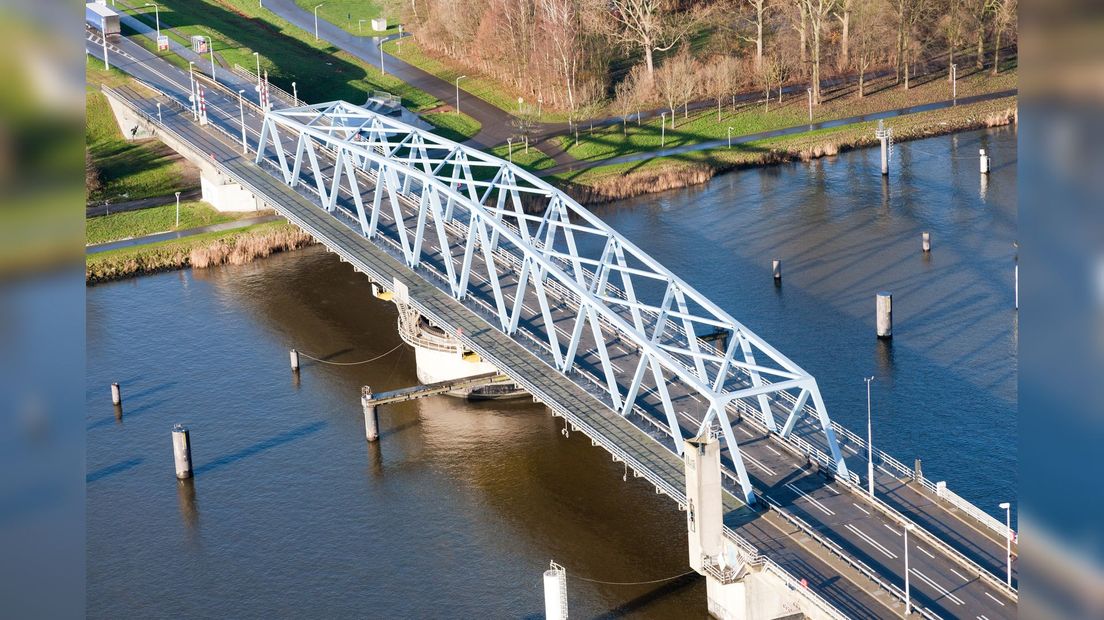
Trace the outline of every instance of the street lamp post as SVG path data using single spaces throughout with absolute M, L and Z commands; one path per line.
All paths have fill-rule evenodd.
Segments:
M 868 466 L 867 470 L 868 478 L 868 489 L 870 497 L 874 498 L 874 469 L 872 453 L 873 448 L 872 443 L 871 401 L 871 383 L 875 378 L 872 376 L 864 379 L 866 383 L 867 391 L 868 419 L 868 434 L 867 438 L 868 456 Z
M 319 36 L 318 15 L 318 9 L 325 3 L 321 3 L 315 6 L 313 10 L 314 14 L 315 36 L 315 40 L 318 41 L 320 40 Z
M 293 98 L 295 107 L 299 107 L 298 106 L 297 85 L 295 81 L 291 83 L 293 90 Z
M 519 117 L 523 115 L 523 98 L 519 96 L 517 100 L 518 102 Z
M 367 20 L 363 19 L 359 19 L 358 22 L 358 34 L 363 34 L 362 28 L 362 24 Z
M 241 127 L 243 156 L 248 154 L 246 129 L 244 115 L 244 97 L 245 89 L 238 90 L 239 98 L 239 106 Z
M 386 72 L 384 62 L 384 56 L 383 43 L 382 38 L 378 44 L 379 51 L 380 55 L 380 64 L 381 74 L 385 76 Z
M 196 96 L 196 92 L 194 74 L 194 61 L 189 61 L 190 96 L 190 99 L 192 103 L 193 115 L 194 120 L 198 120 L 198 101 Z
M 102 37 L 103 49 L 103 53 L 104 65 L 105 71 L 110 70 L 110 67 L 108 57 L 108 44 L 106 34 L 101 33 Z
M 155 11 L 156 33 L 159 40 L 160 38 L 159 13 L 159 8 L 157 4 L 151 3 L 147 3 L 143 6 L 150 6 L 154 7 Z
M 811 88 L 807 88 L 808 98 L 808 116 L 810 124 L 812 123 L 813 119 L 813 94 Z
M 951 67 L 952 93 L 952 100 L 956 102 L 957 96 L 957 64 L 952 64 Z
M 176 206 L 176 220 L 175 227 L 179 229 L 180 223 L 180 198 L 181 192 L 177 191 L 175 192 Z
M 512 138 L 507 138 L 508 146 L 508 158 L 511 163 L 512 163 L 512 139 L 514 138 L 510 137 Z
M 661 112 L 661 149 L 665 144 L 665 124 L 666 112 Z
M 1010 522 L 1010 510 L 1011 504 L 1008 502 L 999 503 L 1000 508 L 1006 510 L 1006 583 L 1010 588 L 1012 584 L 1012 555 L 1011 551 L 1012 533 Z
M 210 55 L 211 63 L 211 80 L 217 82 L 215 72 L 215 59 L 214 55 L 213 42 L 210 36 L 207 36 L 208 46 L 208 50 Z
M 455 78 L 456 94 L 456 113 L 459 114 L 460 112 L 460 105 L 459 92 L 458 85 L 460 80 L 466 78 L 466 75 L 462 75 Z
M 914 527 L 910 522 L 904 525 L 903 537 L 904 535 L 904 552 L 905 572 L 904 591 L 905 603 L 904 616 L 907 618 L 910 613 L 911 606 L 910 597 L 909 557 L 908 546 L 908 532 Z
M 728 141 L 728 148 L 731 148 L 732 144 L 732 132 L 733 128 L 731 127 L 727 127 Z

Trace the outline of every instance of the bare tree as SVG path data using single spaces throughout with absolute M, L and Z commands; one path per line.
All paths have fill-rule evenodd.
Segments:
M 736 58 L 729 56 L 719 56 L 712 63 L 703 66 L 705 91 L 717 102 L 717 121 L 720 122 L 723 102 L 727 97 L 735 91 L 739 83 L 739 63 Z
M 946 40 L 948 52 L 948 81 L 952 80 L 951 66 L 955 64 L 955 52 L 962 43 L 963 27 L 963 0 L 947 0 L 946 11 L 940 22 L 942 32 Z
M 621 118 L 623 126 L 623 134 L 627 134 L 627 120 L 634 110 L 638 110 L 638 90 L 635 82 L 636 78 L 636 72 L 630 72 L 627 77 L 616 85 L 612 106 L 613 112 Z
M 1007 28 L 1009 24 L 1015 20 L 1017 11 L 1017 0 L 995 0 L 994 7 L 993 32 L 994 30 L 993 60 L 992 75 L 999 74 L 1000 58 L 1000 51 L 1002 35 Z
M 812 54 L 811 73 L 811 83 L 813 94 L 813 101 L 815 105 L 819 105 L 821 101 L 820 68 L 821 64 L 821 36 L 827 19 L 835 5 L 835 0 L 800 0 L 803 8 L 802 14 L 807 17 L 809 29 L 812 35 L 812 41 L 811 50 Z
M 850 46 L 851 31 L 850 31 L 854 0 L 838 0 L 835 15 L 840 23 L 840 52 L 837 65 L 838 69 L 842 71 L 847 70 L 850 66 Z
M 684 15 L 676 15 L 674 11 L 678 8 L 676 0 L 608 0 L 615 23 L 614 38 L 627 48 L 643 51 L 649 79 L 653 79 L 655 72 L 654 53 L 668 51 L 680 42 L 690 31 L 694 24 L 693 20 Z
M 986 19 L 992 12 L 995 0 L 972 0 L 973 4 L 973 15 L 975 23 L 977 42 L 975 67 L 979 70 L 984 69 Z
M 672 128 L 675 128 L 675 110 L 678 104 L 686 105 L 694 96 L 696 83 L 694 62 L 687 47 L 683 46 L 677 55 L 668 58 L 654 74 L 654 82 L 659 94 L 666 103 L 672 118 Z
M 770 6 L 766 0 L 744 0 L 747 4 L 750 10 L 750 16 L 744 20 L 748 23 L 754 33 L 750 35 L 737 35 L 741 39 L 755 44 L 755 60 L 754 68 L 757 73 L 763 69 L 764 35 L 765 19 Z

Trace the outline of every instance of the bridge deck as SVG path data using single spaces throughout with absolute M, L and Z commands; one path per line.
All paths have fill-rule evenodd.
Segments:
M 240 147 L 215 130 L 196 126 L 187 114 L 165 106 L 164 124 L 204 151 L 213 153 L 220 166 L 289 218 L 375 280 L 386 284 L 396 277 L 408 285 L 415 307 L 437 324 L 461 335 L 466 344 L 530 391 L 552 409 L 676 500 L 682 501 L 682 460 L 636 423 L 611 411 L 586 389 L 585 379 L 574 380 L 550 371 L 538 353 L 490 326 L 485 319 L 406 267 L 389 252 L 371 242 L 297 192 L 240 156 Z M 737 425 L 742 449 L 754 459 L 753 482 L 768 498 L 808 524 L 811 532 L 802 532 L 775 512 L 753 513 L 732 496 L 726 496 L 728 526 L 798 578 L 807 579 L 811 587 L 850 617 L 881 617 L 891 614 L 889 596 L 810 538 L 809 533 L 827 537 L 846 554 L 857 558 L 882 575 L 899 575 L 901 570 L 890 557 L 846 528 L 857 525 L 884 550 L 892 547 L 896 533 L 884 531 L 876 514 L 865 519 L 861 501 L 803 468 L 804 463 L 745 416 Z M 913 564 L 940 582 L 933 586 L 913 576 L 914 597 L 942 616 L 971 615 L 960 611 L 962 598 L 991 618 L 1015 615 L 1015 602 L 971 578 L 952 586 L 945 559 L 927 558 L 913 553 Z M 1003 552 L 985 537 L 951 519 L 926 497 L 897 481 L 894 502 L 915 506 L 920 516 L 937 514 L 928 520 L 955 534 L 949 538 L 984 551 L 983 563 L 1003 567 Z M 187 83 L 187 75 L 171 67 L 160 67 L 155 72 L 139 76 L 168 91 Z M 170 103 L 142 92 L 123 93 L 132 104 L 150 114 L 156 114 L 155 102 Z M 207 105 L 212 109 L 237 107 L 236 97 L 213 93 Z M 221 120 L 232 131 L 240 131 L 236 116 L 223 112 Z M 260 119 L 246 119 L 251 142 L 255 142 Z M 123 69 L 140 75 L 151 58 Z M 878 482 L 881 487 L 895 482 L 880 476 Z M 145 51 L 128 48 L 129 53 L 140 55 Z M 997 602 L 988 604 L 983 594 Z

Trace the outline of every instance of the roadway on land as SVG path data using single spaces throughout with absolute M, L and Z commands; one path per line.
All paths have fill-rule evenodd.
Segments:
M 900 587 L 903 583 L 903 563 L 898 530 L 862 499 L 815 474 L 771 437 L 765 435 L 745 417 L 736 427 L 742 438 L 740 445 L 753 469 L 749 472 L 759 492 L 790 513 L 808 522 L 816 532 L 829 538 L 849 556 L 859 559 Z M 941 551 L 918 543 L 914 537 L 910 546 L 910 564 L 915 600 L 938 615 L 994 618 L 1015 616 L 1016 605 L 1010 598 L 967 573 Z M 816 543 L 802 542 L 785 523 L 771 523 L 772 512 L 761 516 L 738 510 L 730 519 L 735 530 L 796 575 L 808 578 L 819 591 L 851 615 L 878 616 L 887 612 L 866 593 L 831 576 L 847 568 L 827 567 L 820 553 L 811 553 Z M 174 109 L 165 123 L 210 147 L 219 162 L 253 178 L 255 183 L 278 196 L 290 193 L 298 199 L 280 203 L 281 209 L 291 209 L 308 198 L 284 187 L 282 183 L 241 160 L 237 147 L 190 122 L 189 114 Z M 130 48 L 124 40 L 118 44 L 140 61 L 129 61 L 121 67 L 179 99 L 187 97 L 187 74 L 148 54 Z M 529 347 L 529 353 L 515 359 L 502 359 L 508 353 L 495 348 L 493 356 L 504 370 L 521 376 L 522 383 L 544 382 L 543 394 L 562 392 L 564 379 L 550 372 L 538 359 L 539 352 Z M 462 328 L 469 337 L 479 334 L 513 350 L 519 344 L 481 322 L 478 306 L 475 313 L 459 311 L 451 304 L 452 311 L 445 316 L 450 327 Z M 213 121 L 235 135 L 242 129 L 237 123 L 237 98 L 212 89 L 207 106 Z M 647 444 L 669 455 L 667 466 L 655 465 L 676 489 L 682 486 L 679 460 L 653 434 L 654 442 L 632 441 L 633 445 Z M 300 215 L 341 228 L 342 239 L 361 245 L 374 246 L 314 206 Z M 622 427 L 626 421 L 596 401 L 592 387 L 587 397 L 588 406 L 580 409 Z M 251 113 L 246 118 L 247 133 L 254 145 L 260 125 L 259 115 Z M 610 349 L 615 361 L 633 359 L 636 353 L 618 345 Z M 580 363 L 585 367 L 601 367 L 594 351 L 586 350 Z M 558 323 L 568 321 L 572 307 L 557 305 Z M 485 283 L 478 293 L 484 303 L 490 292 Z M 587 379 L 580 377 L 572 390 L 583 390 Z M 470 319 L 478 320 L 473 330 L 455 323 L 465 323 Z M 690 428 L 700 412 L 694 411 L 685 422 Z M 406 282 L 410 273 L 390 266 Z M 154 115 L 153 100 L 145 100 L 146 109 Z M 675 400 L 683 403 L 689 396 L 681 393 Z M 88 48 L 95 54 L 99 48 L 91 43 Z M 970 539 L 980 538 L 976 531 Z M 654 400 L 645 404 L 654 408 Z

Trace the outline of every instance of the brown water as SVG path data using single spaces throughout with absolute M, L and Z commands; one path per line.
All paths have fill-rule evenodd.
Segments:
M 551 558 L 567 567 L 571 616 L 705 617 L 704 581 L 694 576 L 636 587 L 595 583 L 647 581 L 686 573 L 684 514 L 645 483 L 630 476 L 579 433 L 566 438 L 542 406 L 527 401 L 470 403 L 440 396 L 381 409 L 382 441 L 367 446 L 358 399 L 362 384 L 379 391 L 416 384 L 412 353 L 405 346 L 371 365 L 335 366 L 305 361 L 298 383 L 288 369 L 288 348 L 342 361 L 370 359 L 399 345 L 393 305 L 371 297 L 368 281 L 319 247 L 236 267 L 168 273 L 97 286 L 87 290 L 87 503 L 88 613 L 89 617 L 542 617 L 541 574 Z M 703 187 L 634 200 L 599 210 L 600 215 L 817 376 L 833 417 L 857 429 L 866 418 L 862 375 L 875 374 L 876 441 L 904 460 L 923 455 L 926 469 L 983 506 L 1014 497 L 1015 437 L 1015 315 L 1011 308 L 1011 241 L 1015 236 L 1015 132 L 1001 129 L 900 145 L 896 160 L 909 165 L 883 189 L 872 151 L 858 151 L 828 160 L 725 175 Z M 184 484 L 174 479 L 170 429 L 178 421 L 191 427 L 196 478 Z M 883 287 L 896 292 L 896 335 L 891 346 L 873 339 L 873 293 Z M 994 171 L 984 193 L 979 186 L 976 154 L 979 143 L 995 151 Z M 112 380 L 124 386 L 123 417 L 117 420 L 108 395 Z M 777 290 L 769 280 L 769 258 L 784 257 L 784 285 Z M 920 230 L 934 231 L 932 256 L 919 254 Z

